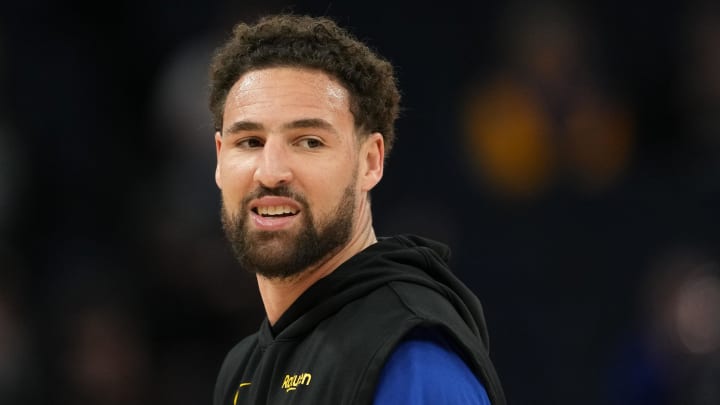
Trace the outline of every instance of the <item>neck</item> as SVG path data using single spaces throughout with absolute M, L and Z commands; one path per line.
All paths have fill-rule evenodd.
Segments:
M 369 211 L 362 210 L 356 231 L 351 239 L 339 250 L 295 276 L 287 278 L 268 278 L 258 275 L 257 280 L 260 293 L 269 322 L 273 326 L 280 317 L 291 305 L 294 301 L 316 282 L 332 273 L 343 263 L 359 252 L 377 241 L 371 222 Z

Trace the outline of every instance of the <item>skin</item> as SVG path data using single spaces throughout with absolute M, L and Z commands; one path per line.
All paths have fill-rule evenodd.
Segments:
M 340 83 L 321 71 L 287 67 L 275 67 L 251 71 L 241 76 L 229 92 L 224 110 L 222 131 L 215 134 L 217 158 L 216 182 L 222 193 L 223 202 L 228 213 L 234 215 L 243 207 L 242 200 L 262 186 L 272 188 L 285 185 L 305 199 L 312 214 L 315 226 L 321 228 L 333 215 L 348 186 L 355 189 L 355 207 L 351 237 L 346 244 L 296 275 L 284 278 L 268 278 L 257 274 L 258 286 L 269 321 L 273 325 L 293 302 L 316 281 L 330 274 L 343 262 L 377 241 L 373 228 L 368 192 L 379 182 L 383 173 L 384 145 L 381 133 L 373 133 L 358 139 L 353 116 L 349 108 L 349 93 Z M 261 217 L 254 212 L 248 213 L 247 222 L 251 232 L 271 232 L 274 237 L 264 240 L 262 248 L 271 252 L 282 252 L 299 232 L 305 213 L 297 202 L 285 197 L 264 197 L 251 200 L 248 209 L 285 205 L 299 211 L 294 216 L 271 219 Z

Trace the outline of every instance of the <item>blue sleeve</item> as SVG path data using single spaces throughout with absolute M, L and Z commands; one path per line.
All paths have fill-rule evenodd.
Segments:
M 374 401 L 374 405 L 428 405 L 457 404 L 490 405 L 490 401 L 484 388 L 464 361 L 438 331 L 426 329 L 418 329 L 407 335 L 391 355 L 381 372 Z

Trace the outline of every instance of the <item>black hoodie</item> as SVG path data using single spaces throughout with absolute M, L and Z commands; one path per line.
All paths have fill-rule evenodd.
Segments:
M 483 384 L 493 405 L 505 404 L 503 392 L 488 353 L 488 337 L 481 306 L 477 297 L 448 270 L 449 249 L 443 244 L 415 236 L 407 235 L 381 239 L 344 263 L 328 276 L 318 281 L 297 299 L 272 327 L 266 319 L 257 333 L 244 339 L 229 352 L 221 368 L 216 385 L 214 405 L 253 404 L 372 404 L 379 375 L 387 359 L 395 347 L 408 332 L 418 327 L 436 328 L 452 339 L 465 361 Z

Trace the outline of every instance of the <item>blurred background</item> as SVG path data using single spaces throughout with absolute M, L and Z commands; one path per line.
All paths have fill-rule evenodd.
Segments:
M 206 105 L 208 60 L 238 21 L 254 21 L 260 14 L 281 11 L 331 16 L 395 64 L 404 100 L 396 147 L 372 200 L 377 234 L 414 232 L 443 241 L 454 249 L 453 269 L 482 298 L 491 334 L 491 353 L 511 404 L 720 404 L 720 8 L 715 1 L 466 2 L 401 6 L 373 0 L 353 3 L 213 0 L 97 2 L 4 1 L 0 6 L 0 404 L 210 404 L 216 374 L 227 349 L 258 326 L 264 315 L 254 279 L 237 268 L 221 232 L 212 127 Z

